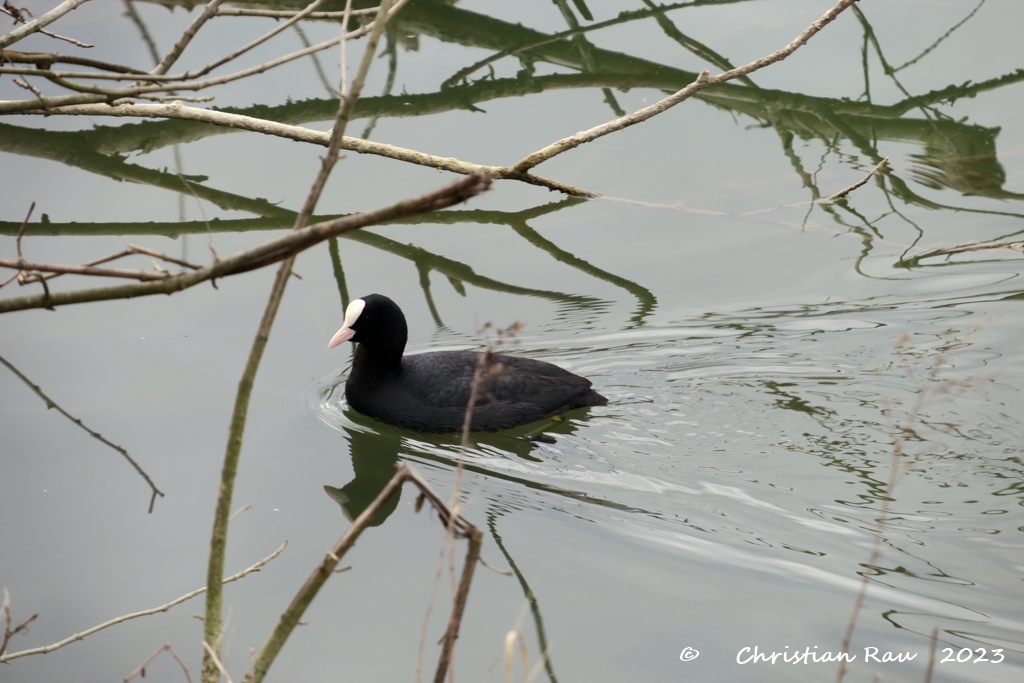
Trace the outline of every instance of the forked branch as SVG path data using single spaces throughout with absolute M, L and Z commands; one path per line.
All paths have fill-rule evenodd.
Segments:
M 350 137 L 342 139 L 342 148 L 463 174 L 485 173 L 496 179 L 518 180 L 575 196 L 596 197 L 597 193 L 530 173 L 534 167 L 558 155 L 591 141 L 647 120 L 682 102 L 706 88 L 742 77 L 784 59 L 801 47 L 857 0 L 841 0 L 809 26 L 785 47 L 742 66 L 715 75 L 703 70 L 692 83 L 653 105 L 552 143 L 509 166 L 489 166 Z M 239 115 L 185 106 L 178 102 L 171 104 L 95 104 L 133 95 L 125 89 L 102 90 L 103 95 L 86 93 L 35 100 L 0 103 L 0 112 L 14 112 L 96 116 L 128 116 L 195 120 L 324 145 L 328 143 L 328 135 L 306 128 L 286 125 Z M 137 89 L 136 95 L 158 91 L 196 89 L 204 88 L 251 74 L 246 70 L 229 76 L 202 82 L 195 81 L 154 84 Z M 277 64 L 279 60 L 255 67 L 255 73 Z
M 437 512 L 442 523 L 457 538 L 466 538 L 469 543 L 447 630 L 442 643 L 442 650 L 434 680 L 438 683 L 444 680 L 458 633 L 476 563 L 479 561 L 483 535 L 478 529 L 445 503 L 419 474 L 404 462 L 374 500 L 353 522 L 351 527 L 328 552 L 303 585 L 281 617 L 277 626 L 261 649 L 244 679 L 244 683 L 260 683 L 290 634 L 320 589 L 335 572 L 341 560 L 389 500 L 396 495 L 406 482 L 411 482 L 419 489 L 420 498 L 417 509 L 426 501 Z
M 684 101 L 696 93 L 711 86 L 741 77 L 784 59 L 808 42 L 817 33 L 858 0 L 840 0 L 837 4 L 795 38 L 789 45 L 775 52 L 742 66 L 711 76 L 707 70 L 703 70 L 694 81 L 672 95 L 650 106 L 558 141 L 529 155 L 512 166 L 514 172 L 525 173 L 539 164 L 564 152 L 596 139 L 649 119 Z

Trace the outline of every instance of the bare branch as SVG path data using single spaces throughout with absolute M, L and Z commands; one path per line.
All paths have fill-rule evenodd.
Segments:
M 0 267 L 15 269 L 19 271 L 30 271 L 86 275 L 108 277 L 135 279 L 142 281 L 163 280 L 173 276 L 165 272 L 103 268 L 81 265 L 62 265 L 37 263 L 20 260 L 15 261 L 0 259 Z M 32 274 L 27 274 L 23 282 L 28 283 L 35 281 L 39 276 Z
M 457 590 L 454 597 L 452 611 L 442 644 L 442 649 L 435 674 L 434 683 L 443 683 L 453 657 L 455 644 L 458 637 L 462 618 L 468 599 L 468 593 L 476 566 L 480 558 L 480 551 L 483 539 L 482 532 L 471 526 L 466 533 L 469 541 Z
M 124 74 L 126 79 L 132 74 L 146 76 L 146 72 L 125 66 L 79 56 L 37 52 L 23 52 L 15 50 L 3 50 L 2 55 L 2 62 L 6 64 L 34 64 L 36 69 L 20 69 L 9 67 L 0 68 L 0 73 L 39 74 L 41 70 L 51 71 L 54 64 L 70 64 L 89 67 L 102 71 Z M 95 77 L 103 77 L 94 72 L 67 73 L 68 76 Z M 176 76 L 164 76 L 168 79 L 177 78 Z
M 482 541 L 482 533 L 455 511 L 449 508 L 418 473 L 406 463 L 402 463 L 378 495 L 352 523 L 350 527 L 312 572 L 281 617 L 275 630 L 268 638 L 244 678 L 244 683 L 261 683 L 283 645 L 320 589 L 335 572 L 336 567 L 386 503 L 408 481 L 415 484 L 423 497 L 438 514 L 442 523 L 453 531 L 456 537 L 469 539 L 470 549 L 468 550 L 443 647 L 435 681 L 443 680 L 445 671 L 442 666 L 447 668 L 468 596 L 468 591 Z
M 0 653 L 0 663 L 8 662 L 21 657 L 52 652 L 69 644 L 85 638 L 97 632 L 132 619 L 166 611 L 204 592 L 207 587 L 203 587 L 192 591 L 162 606 L 120 616 L 76 634 L 54 644 L 4 655 Z M 223 580 L 225 584 L 239 579 L 251 573 L 258 571 L 266 564 L 280 555 L 288 544 L 286 540 L 279 548 L 250 567 L 234 575 Z
M 203 25 L 214 16 L 223 0 L 211 0 L 199 15 L 195 18 L 190 26 L 184 31 L 170 51 L 152 71 L 153 74 L 166 74 L 169 69 L 181 55 Z
M 805 30 L 784 48 L 747 64 L 710 77 L 707 70 L 702 71 L 696 80 L 677 92 L 653 105 L 558 141 L 524 158 L 512 166 L 513 171 L 524 173 L 539 164 L 557 155 L 598 138 L 644 121 L 687 99 L 697 92 L 711 86 L 741 77 L 788 57 L 857 0 L 840 0 L 836 5 Z
M 189 79 L 203 75 L 228 62 L 233 60 L 260 45 L 303 19 L 314 17 L 337 19 L 345 17 L 346 12 L 314 12 L 325 0 L 315 0 L 298 12 L 276 12 L 264 10 L 228 9 L 219 9 L 216 13 L 222 16 L 234 15 L 263 16 L 287 19 L 276 25 L 272 30 L 229 55 L 205 67 L 201 71 L 188 75 Z M 316 51 L 332 47 L 344 41 L 356 39 L 372 32 L 377 21 L 376 19 L 356 29 L 343 34 L 339 37 L 307 48 Z M 385 22 L 405 5 L 409 0 L 398 0 L 389 8 L 385 8 Z M 380 7 L 353 11 L 348 14 L 380 14 Z M 302 50 L 303 56 L 309 52 Z M 343 24 L 346 31 L 348 24 Z
M 6 367 L 42 399 L 49 409 L 54 409 L 73 423 L 85 431 L 92 437 L 121 454 L 146 482 L 149 486 L 152 493 L 148 512 L 152 512 L 157 497 L 165 495 L 155 484 L 151 478 L 135 460 L 126 449 L 112 442 L 99 433 L 86 426 L 82 419 L 73 416 L 48 396 L 39 386 L 35 384 L 17 368 L 0 355 L 0 363 Z
M 36 100 L 7 101 L 0 103 L 0 113 L 43 113 L 62 106 L 116 101 L 127 98 L 143 97 L 150 93 L 164 93 L 182 91 L 196 91 L 238 80 L 261 73 L 339 44 L 344 39 L 350 40 L 371 32 L 377 20 L 339 37 L 328 40 L 239 71 L 204 80 L 195 80 L 221 65 L 238 57 L 292 23 L 288 22 L 277 27 L 266 36 L 199 70 L 168 78 L 160 73 L 138 79 L 134 85 L 117 88 L 103 88 L 75 82 L 42 67 L 32 73 L 80 94 L 49 97 L 43 97 L 38 94 Z M 390 16 L 409 0 L 400 0 L 391 8 Z M 210 17 L 201 15 L 192 26 L 196 29 Z M 173 50 L 164 61 L 176 59 L 178 55 Z M 86 74 L 82 78 L 96 79 L 105 77 Z M 179 44 L 182 51 L 191 37 Z M 159 83 L 143 84 L 158 79 Z
M 137 104 L 124 102 L 115 105 L 70 103 L 49 109 L 45 113 L 70 115 L 159 118 L 190 120 L 281 137 L 297 141 L 323 145 L 329 144 L 330 134 L 301 126 L 295 126 L 233 113 L 189 107 L 176 102 L 169 104 Z M 450 157 L 442 157 L 374 141 L 345 136 L 340 140 L 342 149 L 364 154 L 370 154 L 460 174 L 482 173 L 496 179 L 513 179 L 576 196 L 596 198 L 597 194 L 565 183 L 502 166 L 491 166 L 466 162 Z M 73 95 L 65 99 L 91 97 L 91 95 Z M 4 103 L 0 103 L 0 114 L 4 113 Z M 28 103 L 37 108 L 39 103 Z M 44 113 L 44 110 L 38 110 L 34 113 Z M 64 98 L 50 98 L 51 101 Z
M 160 294 L 169 294 L 186 289 L 200 283 L 229 275 L 248 271 L 283 260 L 332 237 L 360 228 L 408 216 L 446 208 L 464 201 L 489 189 L 491 182 L 490 178 L 479 174 L 474 174 L 417 197 L 404 200 L 383 208 L 316 224 L 231 256 L 189 273 L 184 273 L 149 282 L 102 288 L 61 292 L 48 292 L 38 295 L 0 299 L 0 313 L 31 308 L 52 307 L 59 305 Z
M 123 683 L 127 683 L 136 676 L 140 676 L 144 678 L 146 674 L 146 668 L 157 656 L 166 651 L 176 660 L 181 667 L 187 683 L 193 683 L 187 667 L 171 646 L 167 642 L 152 654 L 138 667 L 123 679 Z
M 711 84 L 707 69 L 703 70 L 694 81 L 674 94 L 652 105 L 632 113 L 560 140 L 524 158 L 512 166 L 513 171 L 524 173 L 539 164 L 559 154 L 606 135 L 647 120 L 678 104 Z
M 267 10 L 244 8 L 226 7 L 218 9 L 217 16 L 237 16 L 258 17 L 278 19 L 288 19 L 297 15 L 296 11 L 280 10 Z M 337 20 L 342 18 L 346 15 L 345 11 L 324 11 L 320 12 L 312 11 L 308 12 L 302 9 L 303 18 L 310 19 L 316 19 Z M 360 9 L 353 9 L 346 14 L 352 16 L 358 16 L 376 14 L 379 9 L 375 7 Z
M 232 683 L 232 679 L 220 660 L 219 656 L 212 646 L 211 646 L 205 640 L 202 644 L 205 652 L 210 658 L 218 671 L 228 683 Z
M 22 240 L 24 233 L 35 207 L 35 203 L 33 200 L 28 210 L 25 218 L 21 224 L 17 233 L 16 244 L 17 253 L 19 261 L 23 260 L 22 244 Z
M 0 36 L 0 49 L 4 48 L 19 41 L 23 38 L 42 29 L 89 0 L 66 0 L 61 4 L 32 21 L 24 24 L 4 35 Z
M 38 99 L 42 100 L 43 98 L 42 92 L 36 87 L 25 80 L 21 78 L 16 78 L 12 80 L 16 86 L 29 91 L 33 93 Z
M 188 262 L 144 247 L 129 244 L 127 245 L 132 252 L 149 255 L 167 262 L 176 264 L 193 270 L 197 270 L 201 267 Z
M 123 88 L 106 89 L 72 83 L 40 70 L 40 75 L 79 90 L 81 94 L 0 103 L 0 113 L 58 113 L 76 115 L 134 116 L 187 119 L 234 127 L 319 144 L 329 144 L 329 136 L 304 128 L 284 125 L 242 116 L 185 107 L 176 102 L 169 105 L 130 105 L 112 106 L 95 104 L 130 97 L 144 97 L 148 93 L 202 89 L 248 76 L 329 47 L 371 30 L 375 23 L 358 30 L 242 71 L 198 82 L 196 77 L 248 50 L 258 42 L 196 73 L 182 75 L 177 81 Z M 704 72 L 692 83 L 676 93 L 651 106 L 556 142 L 528 156 L 511 166 L 486 166 L 347 137 L 340 142 L 342 148 L 464 174 L 485 173 L 496 179 L 518 180 L 575 196 L 596 197 L 597 193 L 531 174 L 529 170 L 544 161 L 587 142 L 646 120 L 685 100 L 697 92 L 713 85 L 743 76 L 786 58 L 857 0 L 841 0 L 785 47 L 743 66 L 712 76 Z M 315 2 L 292 18 L 303 16 L 317 6 Z M 390 11 L 396 12 L 407 0 L 400 0 Z M 274 34 L 270 32 L 261 41 Z
M 27 629 L 28 625 L 38 617 L 38 614 L 34 614 L 16 626 L 12 627 L 13 621 L 11 611 L 11 602 L 9 592 L 5 586 L 3 593 L 2 611 L 4 624 L 3 633 L 3 638 L 0 642 L 0 657 L 2 657 L 11 638 L 20 632 Z
M 212 71 L 218 67 L 237 58 L 264 43 L 304 18 L 308 17 L 325 0 L 315 0 L 298 12 L 292 12 L 286 21 L 278 24 L 270 31 L 223 58 L 205 67 L 194 76 L 203 75 Z M 218 7 L 214 7 L 211 14 L 222 15 L 223 11 Z M 166 73 L 165 69 L 154 72 L 159 73 Z
M 860 180 L 852 185 L 826 198 L 826 201 L 834 201 L 843 197 L 867 183 L 870 178 L 876 174 L 883 173 L 888 162 L 888 157 L 881 160 L 871 171 Z
M 342 96 L 329 137 L 327 154 L 323 159 L 321 168 L 296 219 L 295 228 L 304 227 L 319 201 L 331 171 L 336 163 L 343 145 L 345 131 L 356 103 L 360 96 L 388 16 L 389 0 L 382 0 L 379 9 L 385 15 L 374 22 L 374 28 L 366 45 L 358 71 L 350 86 L 341 85 Z M 348 40 L 343 37 L 340 44 L 344 50 Z M 343 31 L 348 29 L 347 18 L 342 24 Z M 345 9 L 352 3 L 348 2 Z
M 95 45 L 82 42 L 76 39 L 47 31 L 40 28 L 39 33 L 55 39 L 67 42 L 82 48 L 90 48 L 95 47 Z
M 22 283 L 42 281 L 59 277 L 66 273 L 56 272 L 51 269 L 51 264 L 39 264 L 46 267 L 40 269 L 48 272 L 48 274 L 38 273 L 32 273 L 31 281 L 27 278 L 23 279 Z M 116 260 L 137 253 L 131 249 L 120 252 L 93 260 L 80 265 L 89 267 Z M 0 284 L 0 288 L 7 285 L 12 281 L 28 274 L 19 271 L 16 275 Z M 3 263 L 10 263 L 8 260 Z
M 287 284 L 291 276 L 295 255 L 294 251 L 285 255 L 278 270 L 238 388 L 226 448 L 211 540 L 208 567 L 208 585 L 212 586 L 222 574 L 227 543 L 228 512 L 239 462 L 249 403 L 256 374 Z M 346 92 L 341 98 L 328 145 L 328 150 L 301 210 L 296 217 L 292 235 L 302 233 L 320 198 L 330 174 L 338 160 L 345 127 L 360 93 L 388 17 L 387 10 L 391 0 L 383 0 L 364 52 L 364 56 L 350 92 Z M 202 668 L 203 683 L 219 682 L 218 670 L 226 675 L 218 659 L 221 640 L 222 594 L 219 585 L 208 593 L 204 624 L 204 654 Z M 288 636 L 288 632 L 278 632 L 281 639 L 272 654 L 265 658 L 259 674 L 260 680 Z M 347 29 L 347 17 L 342 23 L 343 36 L 341 43 L 344 50 L 344 33 Z M 346 8 L 352 3 L 348 0 Z

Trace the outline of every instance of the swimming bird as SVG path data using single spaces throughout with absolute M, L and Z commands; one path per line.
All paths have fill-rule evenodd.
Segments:
M 345 394 L 348 404 L 360 413 L 400 427 L 423 432 L 449 432 L 462 430 L 480 354 L 485 354 L 472 415 L 471 431 L 491 431 L 509 428 L 552 417 L 573 409 L 607 404 L 607 399 L 591 388 L 591 381 L 550 363 L 529 358 L 469 350 L 429 352 L 404 356 L 409 331 L 404 314 L 394 301 L 379 293 L 352 300 L 346 308 L 343 327 L 329 341 L 329 349 L 349 340 L 357 344 L 351 371 L 346 381 Z

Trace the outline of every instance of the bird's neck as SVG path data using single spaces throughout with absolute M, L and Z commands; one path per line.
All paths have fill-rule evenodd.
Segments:
M 405 342 L 404 337 L 400 339 L 396 338 L 384 344 L 376 344 L 370 347 L 364 344 L 357 344 L 353 362 L 353 375 L 357 372 L 367 379 L 373 379 L 389 375 L 399 370 L 404 350 Z

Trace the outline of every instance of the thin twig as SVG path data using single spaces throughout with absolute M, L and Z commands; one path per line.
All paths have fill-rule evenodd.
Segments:
M 40 101 L 44 99 L 42 92 L 35 86 L 20 78 L 14 78 L 12 83 L 21 88 L 30 91 Z
M 204 640 L 203 645 L 205 654 L 210 657 L 216 669 L 225 679 L 228 683 L 232 683 L 231 677 L 223 665 L 216 651 Z
M 352 523 L 350 527 L 317 565 L 281 616 L 277 625 L 257 655 L 244 679 L 244 683 L 261 683 L 280 650 L 319 591 L 336 570 L 342 559 L 390 499 L 396 495 L 405 482 L 412 482 L 417 486 L 423 499 L 429 502 L 446 528 L 451 527 L 456 537 L 469 539 L 470 545 L 452 612 L 438 671 L 443 680 L 441 664 L 448 665 L 468 596 L 469 586 L 482 540 L 482 533 L 455 511 L 451 510 L 416 471 L 406 463 L 401 463 L 391 480 L 386 483 L 377 496 Z
M 900 436 L 893 445 L 889 476 L 875 522 L 871 551 L 867 562 L 863 565 L 866 569 L 861 575 L 860 585 L 843 639 L 841 652 L 845 654 L 849 652 L 857 621 L 864 604 L 871 581 L 868 570 L 875 568 L 882 555 L 884 535 L 894 497 L 894 492 L 900 478 L 912 465 L 912 459 L 906 453 L 906 447 L 914 433 L 914 428 L 933 393 L 926 385 L 916 392 L 916 397 L 899 429 Z M 928 379 L 935 380 L 945 363 L 944 353 L 936 356 L 928 372 Z M 842 683 L 848 668 L 847 657 L 842 657 L 837 675 L 837 683 Z M 899 341 L 900 346 L 909 345 L 909 335 Z M 941 387 L 936 393 L 946 393 Z
M 172 657 L 176 660 L 181 667 L 187 683 L 193 683 L 187 667 L 169 643 L 165 643 L 146 659 L 143 663 L 124 678 L 122 683 L 127 683 L 133 678 L 137 676 L 146 677 L 146 667 L 158 656 L 165 651 L 170 653 Z
M 136 253 L 130 249 L 106 256 L 79 265 L 89 267 L 116 260 Z M 66 273 L 54 272 L 51 269 L 51 264 L 40 264 L 46 266 L 41 269 L 48 272 L 46 274 L 40 273 L 32 273 L 31 282 L 53 279 Z M 16 275 L 0 284 L 0 288 L 8 284 L 14 279 L 22 279 L 20 271 Z M 23 279 L 23 283 L 29 280 Z
M 357 101 L 360 96 L 375 55 L 376 49 L 385 27 L 391 0 L 382 0 L 378 17 L 363 52 L 363 56 L 355 76 L 347 88 L 342 84 L 342 97 L 329 138 L 327 154 L 322 160 L 322 167 L 309 192 L 306 200 L 296 219 L 295 229 L 304 227 L 315 208 L 324 190 L 331 171 L 338 159 L 343 145 L 344 134 Z M 341 43 L 343 48 L 348 42 L 342 38 Z M 341 27 L 347 30 L 347 21 Z
M 529 155 L 512 166 L 513 171 L 524 173 L 541 163 L 578 146 L 646 120 L 687 99 L 694 94 L 708 87 L 744 76 L 788 57 L 857 0 L 840 0 L 838 3 L 799 35 L 786 47 L 747 64 L 710 77 L 707 70 L 701 71 L 696 80 L 677 92 L 653 105 L 558 141 Z
M 110 441 L 99 433 L 86 426 L 82 420 L 73 416 L 54 401 L 38 386 L 33 383 L 12 364 L 0 355 L 0 363 L 5 366 L 43 400 L 49 409 L 54 409 L 59 413 L 88 433 L 92 437 L 121 454 L 146 482 L 151 489 L 152 493 L 149 506 L 149 512 L 152 512 L 157 497 L 165 495 L 155 484 L 149 476 L 128 452 L 122 447 Z
M 471 447 L 470 434 L 474 410 L 484 381 L 488 363 L 492 355 L 492 351 L 489 343 L 486 349 L 477 353 L 471 385 L 470 395 L 464 411 L 464 418 L 461 433 L 459 472 L 461 472 L 461 454 Z M 456 483 L 456 489 L 453 493 L 453 502 L 458 493 L 458 487 Z
M 489 339 L 485 350 L 477 352 L 471 384 L 470 393 L 464 412 L 459 453 L 449 506 L 454 511 L 460 510 L 460 500 L 461 482 L 464 471 L 464 456 L 471 446 L 470 437 L 474 409 L 486 379 L 487 367 L 492 355 L 491 345 Z M 453 525 L 454 515 L 446 526 L 445 542 L 442 546 L 438 559 L 438 564 L 432 584 L 427 608 L 421 626 L 417 665 L 417 683 L 422 680 L 422 660 L 426 645 L 428 627 L 438 587 L 443 574 L 445 557 L 449 557 L 449 574 L 454 582 L 455 573 L 453 564 L 455 533 Z M 450 656 L 449 645 L 454 645 L 454 636 L 447 629 L 442 642 L 442 652 L 443 662 L 439 662 L 438 673 L 443 679 L 443 671 L 447 669 L 447 661 Z M 452 586 L 453 601 L 457 593 L 456 586 Z M 491 323 L 486 323 L 480 333 L 489 327 Z
M 150 93 L 185 91 L 197 91 L 243 79 L 253 75 L 262 73 L 338 44 L 338 39 L 332 39 L 282 56 L 246 69 L 203 80 L 195 80 L 195 74 L 186 74 L 172 78 L 146 77 L 129 86 L 118 88 L 106 88 L 78 83 L 41 69 L 33 74 L 77 93 L 73 95 L 54 96 L 30 100 L 0 101 L 0 113 L 45 113 L 62 106 L 105 102 L 113 103 L 130 98 L 143 97 Z M 146 80 L 155 82 L 148 85 L 142 84 Z M 94 76 L 85 76 L 92 80 Z
M 3 593 L 2 611 L 4 623 L 3 634 L 3 638 L 0 642 L 0 657 L 2 657 L 10 640 L 13 636 L 26 629 L 34 620 L 38 618 L 38 613 L 32 615 L 16 626 L 12 628 L 13 620 L 11 612 L 11 604 L 10 595 L 8 590 L 5 586 Z
M 176 264 L 193 270 L 197 270 L 202 267 L 180 259 L 176 258 L 154 250 L 149 249 L 145 247 L 134 245 L 129 243 L 128 246 L 131 251 L 155 257 L 167 262 Z
M 35 263 L 21 260 L 15 261 L 0 259 L 0 267 L 15 269 L 19 271 L 32 271 L 53 273 L 72 274 L 132 279 L 143 281 L 163 280 L 174 276 L 170 273 L 138 270 L 99 268 L 83 265 L 64 265 Z M 29 283 L 36 281 L 37 276 L 33 274 L 26 274 L 22 281 Z
M 189 75 L 193 78 L 198 77 L 210 72 L 226 63 L 234 60 L 267 41 L 285 29 L 309 15 L 316 8 L 325 0 L 314 0 L 312 3 L 283 22 L 275 26 L 271 31 L 224 57 L 206 66 L 198 72 Z M 220 14 L 220 0 L 212 3 L 208 10 L 212 9 L 207 16 L 203 17 L 204 22 L 208 19 Z M 154 73 L 166 73 L 173 60 L 163 68 L 154 69 Z M 200 27 L 194 24 L 196 31 Z
M 225 0 L 211 0 L 202 11 L 182 34 L 170 51 L 152 71 L 153 74 L 164 75 L 184 51 L 203 25 L 216 14 L 218 7 Z
M 464 455 L 471 446 L 470 437 L 473 412 L 479 396 L 485 389 L 485 383 L 491 370 L 489 366 L 493 353 L 492 346 L 489 340 L 486 349 L 477 353 L 468 401 L 464 411 L 459 454 L 449 507 L 454 513 L 446 525 L 446 542 L 442 549 L 436 574 L 432 586 L 429 603 L 421 628 L 417 669 L 417 681 L 421 680 L 422 656 L 425 648 L 427 628 L 436 591 L 442 574 L 444 556 L 449 556 L 449 574 L 454 582 L 455 572 L 453 564 L 454 544 L 456 536 L 455 521 L 459 518 L 461 481 L 464 471 Z M 465 602 L 463 592 L 467 591 L 477 562 L 482 562 L 479 554 L 483 535 L 474 528 L 471 532 L 463 571 L 458 586 L 452 586 L 453 608 L 448 627 L 442 640 L 442 652 L 435 675 L 435 683 L 441 683 L 448 668 L 454 647 Z M 499 345 L 503 331 L 499 330 Z M 483 329 L 490 327 L 488 322 Z
M 938 627 L 933 627 L 930 639 L 929 658 L 925 676 L 924 683 L 931 683 L 933 677 L 934 667 L 936 659 L 936 652 L 938 640 Z
M 53 9 L 30 22 L 24 24 L 0 37 L 0 49 L 15 43 L 27 36 L 40 30 L 83 4 L 89 0 L 67 0 Z
M 27 225 L 35 206 L 35 202 L 32 202 L 25 218 L 19 228 L 16 240 L 16 249 L 19 261 L 23 261 L 22 244 L 22 239 Z M 9 279 L 0 283 L 0 289 L 13 281 L 22 279 L 23 274 L 21 268 Z
M 114 625 L 137 618 L 163 612 L 204 592 L 207 587 L 202 587 L 179 597 L 162 606 L 120 616 L 71 636 L 53 644 L 0 656 L 0 664 L 25 656 L 49 653 Z M 251 573 L 258 571 L 269 562 L 279 556 L 289 542 L 285 541 L 279 548 L 250 567 L 222 581 L 226 584 L 235 581 Z
M 468 599 L 468 594 L 476 566 L 479 559 L 483 537 L 482 532 L 472 526 L 467 533 L 468 545 L 457 590 L 454 597 L 452 611 L 442 644 L 442 648 L 435 675 L 434 683 L 442 683 L 449 668 L 454 652 L 455 644 L 458 637 L 462 618 Z
M 207 583 L 212 585 L 216 578 L 222 574 L 227 543 L 228 514 L 239 463 L 249 404 L 256 375 L 278 310 L 291 275 L 295 256 L 294 252 L 286 255 L 279 267 L 237 391 L 225 456 L 210 546 Z M 327 154 L 322 160 L 321 167 L 296 218 L 292 234 L 300 234 L 314 211 L 339 156 L 345 127 L 360 93 L 388 17 L 387 10 L 391 0 L 383 0 L 365 49 L 364 56 L 350 92 L 342 97 L 335 120 L 335 127 L 331 134 Z M 218 655 L 221 641 L 222 593 L 219 588 L 211 591 L 207 597 L 204 627 L 204 652 L 202 674 L 203 683 L 218 683 L 219 660 Z M 262 660 L 258 681 L 276 656 L 276 652 Z M 342 26 L 343 35 L 348 26 L 346 21 Z M 249 673 L 256 673 L 255 663 Z M 287 636 L 285 632 L 280 645 Z
M 883 535 L 889 512 L 891 497 L 903 467 L 901 460 L 907 441 L 906 431 L 894 445 L 892 462 L 886 489 L 886 495 L 881 504 L 876 521 L 869 557 L 865 565 L 866 569 L 861 575 L 861 581 L 848 624 L 843 638 L 841 651 L 844 655 L 849 653 L 857 620 L 865 602 L 870 582 L 869 569 L 876 566 L 882 554 Z M 842 656 L 837 677 L 837 683 L 843 683 L 847 670 L 847 658 Z M 922 405 L 924 391 L 918 393 L 914 408 L 911 412 L 910 425 Z
M 32 73 L 79 94 L 48 97 L 38 96 L 32 100 L 7 101 L 0 103 L 0 113 L 25 113 L 31 111 L 47 114 L 56 107 L 103 102 L 110 103 L 130 98 L 143 97 L 150 93 L 185 91 L 196 91 L 235 81 L 276 68 L 315 53 L 338 45 L 342 39 L 353 39 L 371 32 L 377 23 L 377 19 L 342 36 L 301 49 L 242 70 L 203 80 L 195 80 L 222 64 L 234 59 L 243 52 L 253 48 L 259 41 L 254 42 L 198 71 L 181 74 L 172 79 L 160 78 L 164 74 L 154 73 L 152 78 L 144 77 L 129 86 L 118 88 L 107 88 L 77 83 L 45 69 L 39 69 Z M 398 0 L 391 9 L 392 14 L 409 0 Z M 275 28 L 275 32 L 284 28 L 293 22 L 288 22 Z M 156 83 L 146 84 L 146 81 L 160 81 Z M 92 79 L 91 74 L 83 77 Z M 210 17 L 200 17 L 203 21 Z
M 257 17 L 279 19 L 287 19 L 295 16 L 297 12 L 288 10 L 265 10 L 245 8 L 226 7 L 218 9 L 217 16 L 236 16 Z M 307 19 L 320 19 L 335 20 L 340 19 L 347 15 L 354 16 L 362 16 L 378 13 L 378 7 L 371 7 L 362 9 L 353 9 L 349 12 L 341 11 L 324 11 L 320 12 L 312 11 L 303 15 Z
M 90 48 L 95 47 L 95 45 L 86 43 L 73 38 L 54 33 L 40 28 L 39 33 L 55 39 L 70 43 L 78 47 L 85 48 Z
M 449 509 L 453 512 L 448 517 L 445 527 L 445 535 L 438 556 L 437 567 L 431 585 L 427 607 L 424 614 L 420 630 L 416 669 L 416 683 L 422 683 L 423 657 L 425 652 L 430 621 L 438 590 L 444 571 L 444 557 L 449 557 L 449 574 L 454 578 L 455 574 L 451 559 L 454 555 L 455 531 L 454 526 L 455 520 L 459 518 L 461 507 L 458 498 L 459 485 L 458 481 L 461 473 L 461 457 L 456 476 L 456 482 L 453 486 L 452 500 L 449 504 Z M 421 508 L 423 503 L 426 499 L 422 493 L 415 506 L 417 513 Z M 453 584 L 452 595 L 457 593 Z M 445 639 L 443 638 L 441 647 L 445 647 Z
M 27 213 L 20 226 L 17 234 L 16 243 L 17 253 L 19 261 L 23 260 L 22 243 L 22 239 L 27 225 L 35 208 L 35 202 L 33 201 L 30 206 Z
M 229 516 L 228 521 L 230 523 L 234 521 L 239 515 L 251 509 L 252 505 L 247 503 L 241 507 Z
M 668 97 L 650 106 L 555 142 L 529 155 L 512 166 L 513 171 L 524 173 L 536 166 L 564 152 L 596 139 L 650 119 L 712 84 L 708 72 L 705 68 L 692 83 Z
M 825 201 L 834 201 L 843 197 L 867 183 L 869 179 L 873 176 L 884 172 L 889 159 L 886 157 L 881 160 L 872 170 L 861 179 L 852 185 L 826 198 Z
M 277 18 L 285 18 L 283 22 L 279 23 L 270 31 L 227 56 L 205 67 L 201 71 L 187 75 L 192 78 L 204 75 L 250 51 L 302 20 L 317 15 L 337 15 L 343 18 L 346 13 L 318 13 L 314 10 L 322 4 L 325 0 L 315 0 L 298 12 L 287 12 Z M 339 39 L 333 39 L 312 47 L 319 48 L 315 51 L 330 48 L 342 41 L 355 39 L 372 32 L 375 20 L 350 32 L 342 33 Z M 220 9 L 216 14 L 225 15 L 244 12 L 250 12 L 252 16 L 268 16 L 274 12 L 255 10 L 240 10 Z M 409 1 L 401 0 L 389 9 L 384 10 L 384 22 Z M 350 12 L 356 14 L 372 13 L 381 14 L 379 7 Z M 347 31 L 347 24 L 343 23 L 343 31 Z

